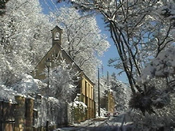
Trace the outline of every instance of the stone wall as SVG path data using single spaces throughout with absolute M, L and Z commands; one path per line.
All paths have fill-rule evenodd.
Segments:
M 61 102 L 58 100 L 54 98 L 44 97 L 40 95 L 36 94 L 31 97 L 27 97 L 22 95 L 16 95 L 15 98 L 15 103 L 12 104 L 11 102 L 2 100 L 1 102 L 0 100 L 0 131 L 47 131 L 51 131 L 57 128 L 58 127 L 71 125 L 71 108 L 67 102 Z
M 34 99 L 28 98 L 26 98 L 26 103 L 25 101 L 26 106 L 25 104 L 26 110 L 25 114 L 26 113 L 25 115 L 26 121 L 25 125 L 26 123 L 25 127 L 25 131 L 32 131 L 33 127 L 33 123 L 34 125 L 33 121 L 34 109 L 33 111 L 34 107 Z
M 15 109 L 15 131 L 23 131 L 24 130 L 25 122 L 25 98 L 22 96 L 15 96 L 15 99 L 17 103 Z
M 11 102 L 3 100 L 0 101 L 0 131 L 36 131 L 40 130 L 39 131 L 53 130 L 57 127 L 54 125 L 50 126 L 49 124 L 47 128 L 45 123 L 45 125 L 34 128 L 34 120 L 37 119 L 37 110 L 34 110 L 34 102 L 35 102 L 33 98 L 27 98 L 21 95 L 16 95 L 15 98 L 16 103 L 14 103 L 12 104 Z M 46 121 L 45 122 L 46 124 Z
M 13 118 L 14 114 L 14 104 L 11 103 L 11 102 L 4 100 L 0 100 L 0 130 L 5 131 L 12 131 L 14 126 L 14 116 Z

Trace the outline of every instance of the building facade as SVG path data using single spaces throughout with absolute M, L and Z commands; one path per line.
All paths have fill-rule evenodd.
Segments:
M 85 119 L 89 119 L 94 118 L 96 114 L 95 115 L 96 106 L 95 108 L 94 95 L 94 84 L 85 74 L 81 74 L 81 78 L 82 78 L 80 82 L 80 88 L 81 86 L 80 90 L 81 88 L 80 93 L 80 101 L 81 101 L 87 105 L 87 112 L 85 118 Z
M 102 98 L 101 96 L 101 108 L 107 109 L 105 110 L 109 113 L 114 113 L 115 111 L 115 101 L 113 93 L 110 89 L 106 90 L 105 89 L 105 94 Z
M 72 68 L 76 71 L 78 71 L 80 75 L 79 74 L 80 79 L 77 88 L 76 93 L 79 94 L 80 94 L 79 99 L 81 101 L 87 106 L 86 115 L 81 118 L 77 118 L 80 120 L 78 121 L 83 121 L 87 119 L 90 119 L 95 117 L 95 110 L 94 91 L 94 84 L 85 74 L 69 55 L 61 46 L 62 43 L 61 38 L 63 32 L 64 31 L 57 26 L 52 30 L 51 29 L 52 37 L 52 46 L 51 48 L 41 60 L 38 64 L 35 69 L 36 70 L 32 72 L 33 77 L 37 79 L 43 80 L 47 77 L 44 73 L 43 74 L 44 70 L 48 70 L 49 73 L 50 68 L 52 68 L 57 66 L 59 65 L 55 65 L 53 62 L 55 59 L 60 60 L 65 60 L 67 64 L 69 64 L 73 65 Z M 75 64 L 72 64 L 73 63 Z

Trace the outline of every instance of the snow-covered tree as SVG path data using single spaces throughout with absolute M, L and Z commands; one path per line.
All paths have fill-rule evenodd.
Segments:
M 109 83 L 111 87 L 111 88 L 113 91 L 114 97 L 116 104 L 116 110 L 120 112 L 123 112 L 127 110 L 128 108 L 128 104 L 131 94 L 131 93 L 130 89 L 128 85 L 116 79 L 116 76 L 114 72 L 110 77 L 109 79 Z
M 66 64 L 65 60 L 61 60 L 61 61 L 56 60 L 55 62 L 57 62 L 58 66 L 57 66 L 50 70 L 49 77 L 49 83 L 48 87 L 45 88 L 45 95 L 47 96 L 51 96 L 56 98 L 60 100 L 60 101 L 64 101 L 71 102 L 71 100 L 73 100 L 72 96 L 76 96 L 76 87 L 78 86 L 77 84 L 79 80 L 79 73 L 81 72 L 77 72 L 72 68 L 73 66 L 74 65 Z M 58 63 L 59 61 L 59 64 Z
M 174 60 L 173 55 L 174 57 L 175 50 L 174 46 L 171 46 L 171 48 L 165 50 L 158 54 L 157 58 L 152 59 L 151 61 L 142 72 L 140 77 L 138 79 L 138 83 L 141 85 L 147 85 L 147 90 L 144 94 L 140 95 L 140 94 L 135 95 L 130 102 L 130 104 L 134 104 L 135 108 L 140 108 L 142 105 L 141 112 L 145 112 L 148 106 L 149 110 L 147 110 L 155 113 L 150 115 L 150 114 L 145 113 L 144 117 L 138 113 L 133 116 L 134 125 L 136 129 L 136 131 L 139 130 L 148 130 L 165 129 L 163 130 L 168 129 L 174 125 L 175 118 L 174 113 L 175 108 L 174 97 L 175 97 L 174 92 L 175 83 L 174 80 L 174 71 L 175 67 Z M 138 103 L 138 99 L 140 99 L 139 101 Z
M 126 0 L 128 1 L 120 0 L 92 0 L 88 1 L 84 0 L 64 0 L 71 2 L 74 7 L 84 12 L 85 11 L 91 14 L 98 13 L 102 14 L 109 30 L 112 38 L 117 48 L 117 52 L 120 58 L 116 58 L 117 62 L 114 66 L 118 69 L 122 69 L 126 73 L 133 95 L 130 103 L 132 108 L 140 108 L 143 112 L 148 111 L 149 113 L 154 112 L 152 106 L 152 102 L 149 97 L 145 97 L 149 93 L 150 85 L 144 84 L 137 84 L 137 78 L 141 75 L 143 67 L 144 69 L 147 62 L 149 64 L 150 59 L 157 58 L 162 51 L 166 49 L 173 44 L 174 38 L 174 10 L 175 4 L 173 0 Z M 152 90 L 154 95 L 160 95 L 156 90 Z M 112 63 L 116 61 L 112 60 L 109 62 Z
M 60 24 L 64 30 L 63 35 L 63 42 L 62 46 L 65 50 L 78 65 L 83 69 L 87 76 L 93 79 L 96 78 L 97 70 L 96 66 L 97 67 L 100 63 L 99 57 L 102 56 L 105 51 L 109 48 L 109 44 L 106 39 L 106 36 L 102 34 L 101 33 L 97 24 L 96 20 L 94 16 L 84 17 L 75 9 L 74 8 L 62 7 L 51 13 L 51 17 L 55 24 Z
M 166 82 L 171 82 L 169 81 L 173 80 L 175 69 L 175 61 L 174 57 L 175 53 L 175 49 L 174 44 L 173 46 L 169 46 L 171 47 L 161 52 L 156 58 L 152 59 L 150 63 L 148 63 L 146 67 L 143 70 L 139 80 L 141 81 L 139 82 L 146 83 L 150 80 L 156 77 L 161 78 L 169 78 L 167 79 L 168 81 Z
M 83 69 L 87 76 L 93 79 L 97 78 L 96 77 L 97 71 L 97 66 L 99 66 L 101 62 L 99 58 L 101 56 L 102 56 L 105 51 L 109 48 L 109 44 L 106 39 L 107 37 L 103 34 L 101 32 L 98 26 L 96 21 L 95 16 L 83 17 L 82 18 L 83 14 L 79 12 L 75 9 L 68 6 L 67 7 L 65 6 L 61 7 L 57 6 L 56 1 L 50 0 L 52 1 L 41 1 L 41 4 L 45 5 L 46 9 L 50 11 L 50 19 L 57 25 L 61 25 L 59 26 L 63 28 L 63 33 L 62 46 L 77 64 L 81 68 Z
M 161 108 L 170 104 L 171 104 L 171 100 L 174 93 L 174 88 L 175 84 L 174 80 L 174 72 L 175 66 L 174 59 L 173 57 L 175 53 L 175 49 L 174 46 L 170 46 L 172 47 L 168 49 L 164 51 L 163 51 L 154 59 L 148 64 L 147 65 L 145 69 L 143 69 L 142 73 L 138 80 L 138 83 L 145 86 L 149 87 L 143 96 L 142 99 L 146 99 L 150 101 L 151 102 L 150 105 L 155 107 L 157 108 Z M 145 107 L 147 102 L 145 102 Z M 139 98 L 141 98 L 140 96 Z M 137 97 L 136 99 L 138 99 Z
M 104 20 L 109 28 L 112 38 L 117 48 L 117 51 L 120 57 L 120 58 L 116 67 L 124 70 L 126 74 L 133 93 L 138 92 L 136 91 L 142 92 L 144 89 L 136 85 L 136 79 L 141 73 L 141 69 L 145 66 L 145 62 L 148 62 L 151 57 L 155 57 L 167 46 L 174 40 L 171 33 L 174 26 L 174 20 L 165 18 L 166 14 L 169 10 L 166 11 L 165 5 L 172 5 L 168 7 L 172 9 L 174 3 L 172 0 L 168 1 L 160 0 L 145 0 L 147 1 L 139 0 L 135 1 L 135 0 L 128 1 L 118 0 L 117 1 L 113 0 L 95 0 L 91 1 L 81 0 L 68 0 L 78 9 L 82 11 L 89 11 L 91 14 L 95 12 L 100 13 L 104 16 Z M 171 16 L 170 12 L 168 15 Z
M 13 83 L 18 77 L 18 75 L 28 73 L 31 71 L 37 62 L 46 52 L 51 45 L 49 44 L 48 43 L 51 38 L 50 34 L 51 24 L 50 25 L 49 20 L 44 14 L 43 16 L 41 8 L 39 2 L 40 1 L 34 0 L 30 1 L 24 0 L 11 0 L 6 3 L 6 13 L 1 17 L 0 18 L 1 22 L 0 27 L 0 33 L 1 45 L 0 49 L 1 51 L 0 56 L 1 62 L 0 66 L 2 67 L 1 70 L 1 74 L 0 79 L 5 83 L 3 84 L 9 85 Z
M 105 77 L 104 76 L 100 78 L 100 93 L 101 101 L 105 100 L 105 98 L 108 94 L 109 91 L 112 92 L 115 102 L 115 110 L 119 112 L 123 112 L 127 110 L 128 108 L 128 104 L 130 97 L 131 93 L 130 89 L 128 85 L 116 79 L 118 78 L 115 77 L 115 73 L 114 72 L 111 76 Z M 98 90 L 96 88 L 95 93 L 98 94 Z M 104 105 L 103 104 L 107 104 L 103 102 L 102 101 L 103 105 L 102 103 L 102 109 Z

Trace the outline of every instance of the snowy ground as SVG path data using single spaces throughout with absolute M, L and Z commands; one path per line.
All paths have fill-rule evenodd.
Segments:
M 57 131 L 120 131 L 121 127 L 123 130 L 124 131 L 130 131 L 132 127 L 132 123 L 130 119 L 125 115 L 121 114 L 123 115 L 120 115 L 116 117 L 99 117 L 94 119 L 88 120 L 79 124 L 74 124 L 74 126 L 72 127 L 58 128 Z M 124 118 L 126 123 L 121 124 Z

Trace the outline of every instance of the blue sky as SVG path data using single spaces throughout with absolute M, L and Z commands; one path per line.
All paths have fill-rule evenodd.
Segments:
M 98 25 L 103 34 L 105 34 L 107 37 L 107 39 L 111 46 L 110 47 L 104 54 L 100 59 L 102 60 L 103 64 L 103 71 L 104 75 L 106 75 L 108 70 L 109 74 L 112 74 L 113 72 L 116 73 L 117 77 L 117 79 L 121 80 L 121 81 L 125 82 L 127 81 L 126 77 L 124 73 L 120 76 L 117 75 L 120 71 L 116 69 L 113 67 L 109 67 L 108 65 L 108 61 L 110 58 L 114 58 L 119 57 L 117 53 L 117 50 L 111 37 L 110 38 L 110 33 L 105 26 L 103 19 L 102 20 L 101 16 L 97 16 L 96 18 L 97 22 Z
M 110 58 L 114 58 L 118 56 L 117 54 L 117 50 L 111 38 L 110 37 L 110 33 L 105 27 L 104 21 L 102 20 L 100 15 L 99 14 L 96 18 L 97 22 L 98 25 L 103 34 L 104 34 L 108 37 L 107 39 L 109 42 L 111 46 L 110 47 L 104 54 L 100 59 L 102 60 L 103 67 L 104 68 L 100 70 L 100 74 L 106 76 L 108 70 L 109 74 L 116 73 L 117 77 L 117 79 L 118 79 L 124 82 L 128 82 L 127 81 L 126 77 L 124 73 L 122 75 L 118 76 L 117 73 L 119 73 L 119 71 L 113 67 L 109 67 L 108 65 L 108 61 Z M 53 4 L 50 2 L 49 2 L 46 0 L 39 0 L 42 6 L 43 10 L 43 12 L 46 14 L 51 10 L 47 7 L 50 6 L 53 10 Z M 64 4 L 57 4 L 58 8 L 62 6 L 64 6 Z M 47 2 L 48 4 L 47 6 L 44 1 L 47 1 Z

